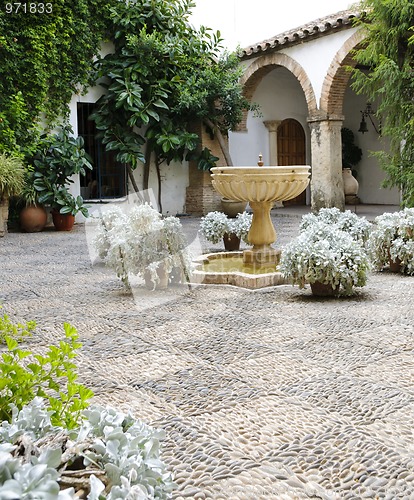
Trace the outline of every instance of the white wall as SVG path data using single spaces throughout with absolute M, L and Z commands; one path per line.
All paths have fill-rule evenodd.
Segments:
M 292 118 L 300 122 L 305 132 L 307 145 L 310 144 L 310 133 L 307 121 L 307 108 L 305 98 L 301 87 L 295 76 L 283 67 L 278 67 L 265 76 L 258 86 L 253 96 L 252 101 L 259 104 L 262 117 L 255 117 L 253 112 L 249 112 L 247 123 L 248 132 L 231 132 L 229 137 L 230 151 L 234 165 L 242 166 L 257 165 L 258 155 L 262 152 L 264 164 L 269 166 L 269 131 L 262 122 L 269 120 L 281 120 Z M 308 147 L 307 158 L 308 162 L 310 151 Z
M 312 84 L 318 106 L 319 107 L 322 88 L 324 80 L 330 65 L 338 51 L 344 44 L 357 30 L 355 27 L 312 40 L 305 43 L 292 46 L 281 51 L 298 62 L 303 68 Z
M 386 149 L 388 145 L 386 139 L 379 136 L 368 118 L 366 118 L 368 132 L 364 134 L 358 132 L 362 116 L 360 112 L 365 109 L 367 100 L 364 96 L 355 94 L 349 86 L 345 94 L 344 105 L 344 116 L 345 114 L 344 126 L 350 129 L 354 133 L 355 139 L 355 144 L 362 149 L 363 153 L 361 161 L 355 168 L 359 185 L 358 196 L 363 204 L 400 204 L 400 195 L 398 189 L 394 188 L 390 189 L 380 187 L 386 175 L 375 158 L 370 152 Z M 373 116 L 374 124 L 378 126 L 378 120 Z M 376 109 L 375 102 L 372 109 Z

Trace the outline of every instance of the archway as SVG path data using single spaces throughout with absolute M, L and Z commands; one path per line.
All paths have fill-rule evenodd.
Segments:
M 284 67 L 294 75 L 298 81 L 303 91 L 307 105 L 309 115 L 315 113 L 317 106 L 315 94 L 311 83 L 308 76 L 305 71 L 299 63 L 285 54 L 279 53 L 274 53 L 258 57 L 254 62 L 249 65 L 241 79 L 241 84 L 243 88 L 243 93 L 250 102 L 257 87 L 264 77 L 278 66 Z M 243 112 L 243 119 L 238 128 L 238 131 L 247 131 L 247 121 L 248 111 Z

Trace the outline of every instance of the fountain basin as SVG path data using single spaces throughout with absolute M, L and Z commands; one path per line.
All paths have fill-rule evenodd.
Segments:
M 309 183 L 309 166 L 273 166 L 267 167 L 263 166 L 245 167 L 215 167 L 211 169 L 213 187 L 224 197 L 239 201 L 258 202 L 265 202 L 286 201 L 294 198 L 304 191 Z
M 225 284 L 232 285 L 249 289 L 257 289 L 266 287 L 279 285 L 287 283 L 275 264 L 253 265 L 243 263 L 243 252 L 219 252 L 203 255 L 194 260 L 195 269 L 192 274 L 192 282 L 202 284 Z

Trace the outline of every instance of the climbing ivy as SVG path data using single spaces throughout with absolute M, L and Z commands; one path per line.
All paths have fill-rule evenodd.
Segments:
M 34 147 L 40 129 L 39 122 L 43 126 L 52 127 L 58 117 L 62 119 L 68 116 L 68 104 L 73 94 L 81 92 L 92 80 L 91 70 L 93 57 L 98 54 L 100 42 L 106 37 L 110 6 L 116 0 L 53 0 L 51 12 L 45 13 L 25 11 L 21 8 L 8 13 L 3 6 L 0 11 L 0 152 L 26 153 Z

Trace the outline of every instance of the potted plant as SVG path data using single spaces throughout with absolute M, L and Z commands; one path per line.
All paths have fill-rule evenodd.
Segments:
M 160 213 L 147 204 L 135 206 L 127 214 L 119 207 L 112 207 L 103 213 L 99 221 L 96 235 L 94 239 L 94 245 L 99 255 L 109 267 L 113 268 L 125 285 L 130 288 L 129 275 L 142 276 L 148 288 L 167 288 L 173 273 L 177 279 L 177 268 L 188 282 L 190 272 L 191 260 L 187 247 L 187 241 L 178 218 L 174 217 L 163 218 Z
M 368 242 L 368 250 L 374 266 L 379 271 L 387 268 L 394 272 L 400 272 L 414 276 L 414 208 L 407 208 L 401 211 L 393 213 L 386 213 L 375 218 L 374 223 L 374 228 L 371 233 Z
M 207 240 L 215 244 L 216 244 L 222 239 L 226 250 L 231 251 L 238 250 L 242 239 L 246 243 L 248 243 L 248 232 L 249 232 L 252 220 L 252 214 L 245 212 L 238 214 L 235 219 L 230 219 L 226 214 L 216 211 L 209 213 L 201 219 L 200 226 L 200 231 Z
M 34 171 L 32 167 L 28 166 L 25 173 L 25 181 L 24 186 L 19 196 L 19 206 L 23 205 L 19 213 L 20 229 L 26 232 L 38 232 L 43 230 L 47 222 L 47 213 L 43 204 L 39 203 L 39 193 L 34 186 Z
M 16 156 L 10 156 L 2 152 L 0 155 L 0 237 L 4 236 L 7 231 L 7 224 L 9 212 L 9 198 L 12 196 L 17 196 L 22 192 L 24 185 L 24 179 L 25 171 L 22 160 Z
M 79 212 L 88 217 L 88 211 L 81 196 L 74 197 L 68 190 L 68 185 L 74 182 L 71 178 L 74 174 L 86 175 L 86 169 L 93 168 L 83 147 L 84 143 L 82 137 L 75 138 L 71 136 L 72 130 L 70 126 L 64 126 L 59 133 L 43 137 L 42 141 L 39 146 L 39 150 L 33 159 L 34 171 L 34 187 L 39 193 L 38 199 L 40 203 L 50 205 L 54 224 L 57 230 L 71 230 L 75 220 L 75 215 Z
M 309 282 L 313 294 L 321 296 L 334 295 L 353 295 L 355 287 L 361 287 L 365 285 L 369 268 L 369 260 L 365 249 L 346 232 L 339 229 L 334 225 L 329 225 L 322 222 L 316 222 L 302 231 L 298 237 L 287 245 L 283 251 L 280 264 L 280 270 L 287 279 L 302 288 Z

